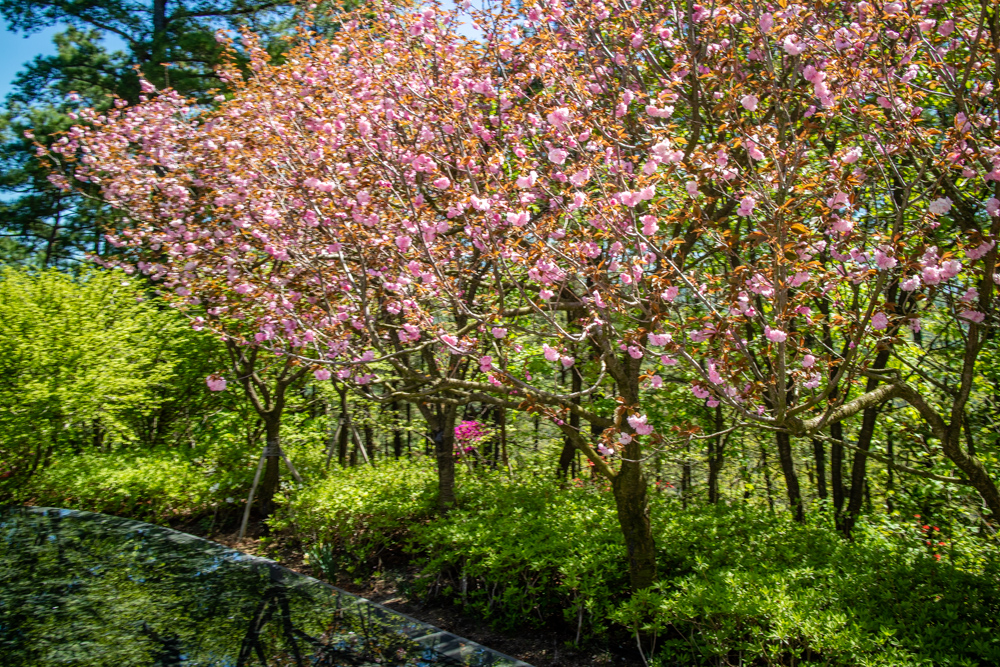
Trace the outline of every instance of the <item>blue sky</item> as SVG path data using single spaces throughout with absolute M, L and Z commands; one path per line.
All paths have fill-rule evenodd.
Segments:
M 56 51 L 52 38 L 64 28 L 60 27 L 52 27 L 26 37 L 9 31 L 6 22 L 0 21 L 0 75 L 0 103 L 11 90 L 11 84 L 16 74 L 37 55 L 53 55 Z M 115 35 L 114 39 L 104 38 L 106 43 L 112 50 L 124 48 L 124 42 Z
M 55 47 L 52 41 L 54 35 L 59 32 L 59 28 L 50 28 L 25 38 L 7 30 L 7 24 L 3 22 L 3 30 L 0 34 L 0 101 L 10 92 L 10 85 L 18 71 L 22 69 L 23 65 L 38 55 L 50 55 L 55 53 Z

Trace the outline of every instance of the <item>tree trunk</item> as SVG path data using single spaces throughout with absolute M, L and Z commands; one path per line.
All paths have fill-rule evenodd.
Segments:
M 259 507 L 262 519 L 269 517 L 274 508 L 274 499 L 280 483 L 280 413 L 264 415 L 266 442 L 266 460 L 265 469 L 259 492 Z
M 861 428 L 858 434 L 857 447 L 859 451 L 855 452 L 851 473 L 851 482 L 847 507 L 839 526 L 845 537 L 850 537 L 863 503 L 866 483 L 866 470 L 867 452 L 870 448 L 874 431 L 876 419 L 879 411 L 878 406 L 864 409 Z M 873 384 L 869 380 L 869 385 Z
M 887 465 L 886 502 L 886 509 L 887 513 L 892 514 L 894 507 L 893 499 L 894 487 L 894 470 L 893 466 L 894 460 L 894 452 L 892 434 L 891 429 L 887 434 L 886 442 L 887 450 L 887 454 L 889 465 Z
M 708 478 L 708 502 L 716 505 L 720 499 L 718 480 L 724 461 L 724 453 L 725 439 L 721 434 L 724 424 L 721 404 L 715 408 L 715 430 L 718 435 L 708 441 L 708 463 L 709 467 Z
M 653 584 L 656 578 L 655 546 L 651 530 L 647 494 L 647 483 L 640 464 L 641 452 L 638 443 L 634 440 L 624 449 L 621 469 L 612 481 L 612 489 L 616 502 L 618 519 L 625 539 L 629 564 L 630 581 L 633 591 L 647 588 Z
M 684 459 L 682 464 L 681 479 L 681 492 L 682 508 L 687 510 L 689 497 L 691 493 L 692 481 L 692 472 L 690 456 L 690 440 L 685 442 L 684 451 Z
M 766 448 L 763 442 L 761 442 L 761 452 L 763 473 L 764 475 L 767 500 L 770 512 L 774 514 L 774 504 L 773 491 L 767 455 Z
M 830 479 L 835 515 L 835 520 L 839 529 L 842 523 L 842 514 L 845 498 L 845 490 L 843 482 L 844 449 L 843 442 L 843 425 L 840 421 L 830 424 L 830 432 L 832 440 L 831 447 L 831 468 Z
M 397 418 L 397 424 L 393 432 L 393 454 L 396 459 L 399 459 L 402 455 L 403 447 L 402 434 L 398 426 L 398 420 L 402 418 L 401 413 L 401 408 L 397 402 L 392 402 L 391 407 Z
M 437 507 L 440 512 L 445 512 L 455 504 L 455 482 L 454 435 L 457 412 L 457 405 L 443 405 L 433 406 L 421 405 L 420 408 L 431 430 L 438 475 L 438 490 Z
M 851 484 L 847 510 L 843 518 L 841 529 L 846 537 L 849 537 L 862 507 L 866 482 L 866 469 L 867 453 L 871 446 L 880 406 L 873 406 L 863 410 L 862 425 L 858 434 L 857 445 L 851 472 Z M 879 352 L 872 365 L 872 370 L 880 370 L 886 367 L 890 354 L 889 350 L 885 349 Z M 874 391 L 879 386 L 879 381 L 874 378 L 869 378 L 866 384 L 866 392 Z
M 369 421 L 363 426 L 363 436 L 364 446 L 371 460 L 374 461 L 376 457 L 376 448 L 374 445 L 374 433 Z
M 573 463 L 576 459 L 576 449 L 568 437 L 564 440 L 564 446 L 560 455 L 558 475 L 560 478 L 565 479 Z M 575 363 L 570 369 L 571 377 L 571 390 L 574 394 L 579 393 L 582 389 L 582 375 Z M 578 432 L 580 427 L 580 415 L 572 411 L 569 416 L 569 423 L 571 428 Z M 579 405 L 580 401 L 579 396 L 572 399 L 574 404 Z
M 798 478 L 795 468 L 790 436 L 787 432 L 777 431 L 776 436 L 776 442 L 781 466 L 786 485 L 786 489 L 791 511 L 796 521 L 800 523 L 804 521 L 804 515 Z
M 821 499 L 827 499 L 828 493 L 826 479 L 826 465 L 825 448 L 823 442 L 817 438 L 812 440 L 815 464 L 816 482 L 817 495 Z
M 347 402 L 347 391 L 346 386 L 342 391 L 338 386 L 337 390 L 340 398 L 340 432 L 337 445 L 338 451 L 338 463 L 343 468 L 347 467 L 348 463 L 348 453 L 351 425 Z

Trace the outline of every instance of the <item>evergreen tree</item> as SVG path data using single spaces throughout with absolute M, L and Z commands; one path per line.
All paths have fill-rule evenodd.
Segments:
M 219 83 L 213 71 L 223 53 L 214 35 L 220 30 L 231 33 L 243 25 L 272 38 L 268 47 L 277 52 L 292 9 L 288 3 L 269 0 L 207 0 L 192 2 L 156 0 L 149 6 L 127 0 L 0 0 L 0 14 L 14 31 L 29 34 L 58 24 L 68 27 L 56 37 L 57 54 L 37 57 L 18 75 L 0 117 L 0 263 L 27 264 L 43 267 L 72 267 L 88 254 L 102 255 L 112 248 L 102 238 L 106 229 L 114 227 L 114 220 L 105 207 L 83 196 L 61 193 L 48 182 L 48 169 L 36 160 L 34 142 L 48 144 L 73 124 L 73 110 L 79 106 L 108 108 L 117 96 L 134 104 L 140 96 L 139 74 L 159 87 L 170 87 L 206 103 Z M 124 42 L 125 50 L 110 51 L 101 39 L 112 35 Z

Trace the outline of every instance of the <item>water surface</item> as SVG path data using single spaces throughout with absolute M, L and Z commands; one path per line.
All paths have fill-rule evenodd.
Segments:
M 0 665 L 13 667 L 248 666 L 346 667 L 464 665 L 468 666 L 531 667 L 524 663 L 265 560 L 235 551 L 213 542 L 155 525 L 93 513 L 49 508 L 0 508 Z

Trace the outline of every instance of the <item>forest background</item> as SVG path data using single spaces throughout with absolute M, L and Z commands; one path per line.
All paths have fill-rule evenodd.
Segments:
M 419 595 L 444 597 L 502 627 L 557 625 L 574 644 L 627 633 L 652 664 L 994 664 L 999 661 L 996 522 L 983 495 L 918 409 L 896 396 L 797 437 L 743 418 L 737 405 L 710 395 L 707 366 L 669 365 L 654 387 L 642 386 L 642 418 L 628 421 L 621 390 L 585 346 L 555 349 L 543 330 L 524 319 L 510 328 L 511 364 L 532 384 L 524 394 L 567 396 L 556 413 L 541 400 L 497 400 L 402 389 L 406 376 L 372 386 L 218 332 L 151 280 L 94 263 L 124 257 L 114 234 L 135 223 L 101 198 L 98 188 L 67 191 L 37 157 L 36 143 L 53 146 L 89 107 L 110 111 L 118 98 L 138 106 L 150 89 L 173 89 L 205 108 L 220 105 L 218 67 L 250 72 L 257 48 L 277 68 L 285 62 L 302 18 L 292 6 L 268 2 L 153 3 L 151 9 L 122 2 L 1 1 L 0 11 L 14 32 L 62 26 L 55 55 L 36 58 L 17 76 L 2 121 L 0 336 L 0 499 L 79 508 L 167 523 L 200 521 L 208 532 L 238 526 L 256 473 L 262 472 L 253 520 L 301 544 L 328 577 L 367 575 L 401 553 L 426 575 L 412 583 Z M 969 322 L 928 308 L 921 331 L 896 327 L 871 360 L 903 374 L 935 408 L 953 403 L 969 346 Z M 995 304 L 987 300 L 981 339 L 957 429 L 960 447 L 995 481 L 999 470 L 996 422 L 1000 417 Z M 643 435 L 647 423 L 664 436 L 649 443 L 638 479 L 654 552 L 637 564 L 618 473 L 629 468 L 628 441 L 606 439 L 610 434 Z M 996 215 L 969 205 L 937 219 L 941 237 L 965 232 Z M 332 39 L 343 30 L 335 12 L 318 11 L 313 36 Z M 962 10 L 996 32 L 997 12 L 985 5 Z M 453 353 L 447 340 L 433 357 L 413 362 L 422 374 Z M 958 111 L 945 103 L 930 116 L 943 127 L 953 125 Z M 941 290 L 925 296 L 951 308 L 970 299 Z M 260 42 L 219 41 L 218 30 L 235 37 L 240 26 L 251 29 Z M 391 361 L 365 367 L 391 379 Z M 111 33 L 125 46 L 110 52 L 101 40 Z M 452 485 L 442 483 L 442 459 L 451 465 Z M 677 307 L 702 316 L 696 298 Z M 583 404 L 589 416 L 584 426 L 572 407 Z M 944 192 L 960 203 L 962 183 Z M 564 308 L 564 328 L 578 326 Z

